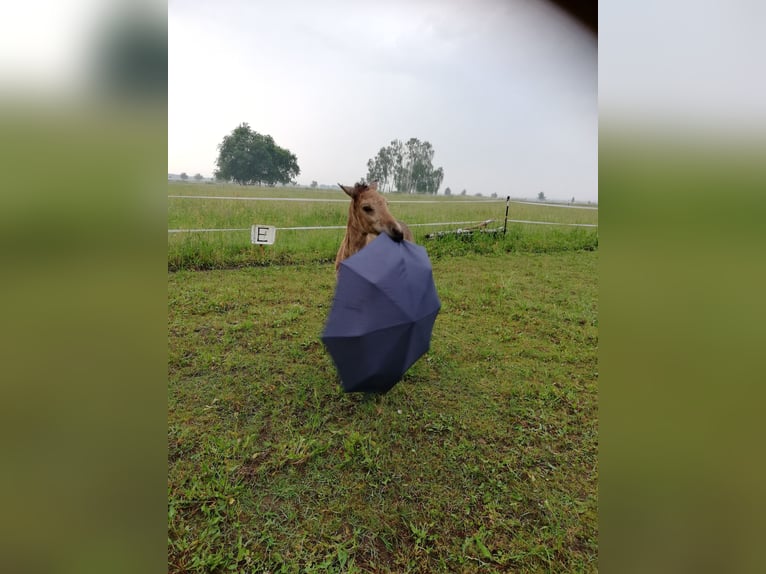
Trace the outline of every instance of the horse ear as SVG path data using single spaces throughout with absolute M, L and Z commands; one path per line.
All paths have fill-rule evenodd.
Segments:
M 348 195 L 353 198 L 355 195 L 356 191 L 354 187 L 350 187 L 342 185 L 343 184 L 338 183 L 339 187 Z

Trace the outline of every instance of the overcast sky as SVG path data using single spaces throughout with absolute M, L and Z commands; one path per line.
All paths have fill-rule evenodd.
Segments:
M 749 0 L 728 0 L 724 2 L 700 2 L 696 0 L 644 0 L 640 2 L 603 2 L 600 7 L 599 100 L 603 128 L 614 120 L 677 132 L 690 128 L 713 128 L 719 137 L 728 131 L 743 134 L 755 131 L 762 134 L 766 125 L 766 76 L 763 59 L 766 48 L 762 26 L 766 18 L 766 4 Z
M 299 183 L 354 183 L 366 174 L 366 162 L 393 139 L 417 138 L 431 142 L 435 149 L 434 166 L 442 166 L 445 174 L 440 194 L 448 186 L 456 193 L 461 192 L 535 197 L 540 190 L 550 199 L 597 200 L 597 163 L 598 95 L 596 39 L 557 8 L 541 0 L 417 1 L 236 1 L 169 0 L 168 9 L 168 172 L 212 175 L 220 140 L 243 121 L 297 155 L 300 169 Z

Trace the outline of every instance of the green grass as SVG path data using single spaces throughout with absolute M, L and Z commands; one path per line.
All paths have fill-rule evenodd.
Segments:
M 168 195 L 200 195 L 238 197 L 295 197 L 342 200 L 334 203 L 308 202 L 281 202 L 204 199 L 168 198 L 168 229 L 245 229 L 241 231 L 202 233 L 168 233 L 168 269 L 172 271 L 184 269 L 217 269 L 256 265 L 329 262 L 333 260 L 343 236 L 344 230 L 278 231 L 275 245 L 265 247 L 251 245 L 249 227 L 255 223 L 283 227 L 324 226 L 345 226 L 348 208 L 342 191 L 244 187 L 231 185 L 168 184 Z M 452 230 L 463 226 L 412 227 L 416 241 L 427 246 L 430 253 L 437 257 L 445 253 L 522 251 L 547 252 L 596 248 L 598 240 L 597 228 L 579 228 L 510 223 L 508 233 L 502 240 L 482 238 L 468 243 L 439 239 L 426 242 L 425 235 L 437 231 Z M 491 226 L 501 226 L 505 213 L 505 201 L 484 199 L 478 203 L 475 197 L 459 197 L 408 196 L 393 194 L 388 196 L 392 214 L 410 224 L 464 221 L 498 220 Z M 508 219 L 560 223 L 598 224 L 598 211 L 549 207 L 512 203 Z M 423 203 L 437 199 L 438 203 Z
M 490 241 L 478 245 L 487 252 L 477 256 L 475 239 L 460 257 L 461 239 L 454 239 L 448 250 L 432 257 L 436 284 L 442 303 L 430 350 L 385 397 L 375 398 L 342 394 L 332 362 L 318 340 L 332 300 L 335 277 L 331 264 L 315 264 L 169 273 L 168 551 L 170 572 L 466 572 L 507 571 L 589 572 L 597 570 L 597 252 L 509 250 Z

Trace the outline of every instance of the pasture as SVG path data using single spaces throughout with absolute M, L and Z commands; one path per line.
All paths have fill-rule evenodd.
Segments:
M 232 185 L 174 184 L 168 186 L 168 196 L 219 196 L 239 198 L 280 197 L 311 199 L 307 202 L 278 202 L 241 199 L 208 199 L 168 198 L 168 229 L 242 229 L 238 231 L 168 234 L 168 270 L 228 268 L 249 265 L 332 261 L 343 236 L 343 229 L 304 231 L 281 230 L 277 232 L 277 244 L 268 248 L 250 245 L 249 227 L 254 224 L 272 225 L 278 227 L 345 226 L 348 208 L 348 197 L 340 190 L 319 190 L 243 187 Z M 417 242 L 421 243 L 426 234 L 446 230 L 453 230 L 462 225 L 418 226 L 428 223 L 496 220 L 489 226 L 501 226 L 505 213 L 505 201 L 468 196 L 432 197 L 389 194 L 390 210 L 397 217 L 411 225 Z M 502 249 L 506 251 L 541 251 L 596 248 L 597 243 L 596 229 L 510 223 Z M 598 224 L 598 210 L 574 209 L 512 203 L 508 219 L 544 222 Z M 433 242 L 431 250 L 436 257 L 444 250 L 442 242 Z
M 332 299 L 335 277 L 332 262 L 342 232 L 315 231 L 302 236 L 329 235 L 304 253 L 299 243 L 283 246 L 279 256 L 249 246 L 249 239 L 217 238 L 239 248 L 198 267 L 231 267 L 199 271 L 178 255 L 186 238 L 169 238 L 169 267 L 181 269 L 168 274 L 168 572 L 585 572 L 597 570 L 597 427 L 598 332 L 597 233 L 589 228 L 559 230 L 542 226 L 509 226 L 508 237 L 447 238 L 420 242 L 429 249 L 442 308 L 435 324 L 431 349 L 386 396 L 372 398 L 341 393 L 335 370 L 319 339 Z M 247 227 L 254 222 L 281 226 L 344 224 L 346 204 L 210 203 L 211 214 L 196 200 L 170 200 L 169 228 L 191 226 Z M 435 205 L 431 213 L 419 213 L 423 206 L 392 204 L 391 211 L 406 222 L 457 221 L 451 205 Z M 504 216 L 504 203 L 461 205 L 480 221 L 485 213 Z M 598 212 L 550 208 L 547 217 L 596 218 Z M 190 186 L 192 192 L 210 192 L 211 185 Z M 282 190 L 256 191 L 272 197 Z M 182 186 L 170 185 L 171 195 Z

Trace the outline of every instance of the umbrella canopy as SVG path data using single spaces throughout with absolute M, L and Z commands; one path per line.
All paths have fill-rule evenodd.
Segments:
M 341 263 L 333 304 L 322 337 L 322 341 L 333 359 L 341 378 L 343 389 L 347 392 L 375 392 L 384 393 L 395 385 L 409 368 L 429 349 L 432 329 L 441 305 L 434 284 L 431 265 L 424 247 L 405 241 L 395 242 L 387 234 L 380 234 L 374 241 Z

